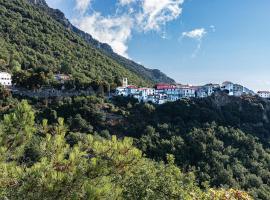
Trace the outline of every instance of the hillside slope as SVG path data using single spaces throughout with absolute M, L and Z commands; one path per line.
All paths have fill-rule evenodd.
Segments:
M 135 103 L 130 100 L 119 98 L 115 105 L 125 108 L 128 114 L 122 124 L 119 124 L 120 132 L 137 139 L 137 145 L 149 158 L 153 158 L 157 160 L 164 160 L 167 154 L 174 154 L 176 164 L 185 170 L 195 169 L 199 182 L 203 185 L 206 181 L 213 187 L 224 187 L 241 188 L 253 195 L 254 199 L 269 200 L 270 190 L 270 101 L 257 97 L 248 96 L 238 97 L 233 97 L 220 93 L 207 98 L 197 99 L 183 99 L 179 101 L 161 105 L 141 104 Z
M 116 61 L 97 49 L 83 38 L 76 33 L 54 19 L 42 9 L 30 3 L 26 0 L 0 0 L 0 70 L 11 70 L 19 67 L 24 70 L 40 67 L 47 67 L 56 72 L 68 71 L 77 79 L 84 82 L 89 82 L 94 80 L 101 81 L 105 81 L 109 83 L 118 83 L 122 77 L 127 77 L 132 83 L 140 85 L 148 85 L 155 82 L 145 77 L 142 77 L 120 64 Z M 40 0 L 35 3 L 42 3 L 46 6 L 44 1 Z
M 167 76 L 163 73 L 160 71 L 156 69 L 149 69 L 133 61 L 119 55 L 115 53 L 109 45 L 105 43 L 102 43 L 93 38 L 90 34 L 84 32 L 72 25 L 62 12 L 60 10 L 51 8 L 46 4 L 45 0 L 27 0 L 30 2 L 36 5 L 43 10 L 54 19 L 59 22 L 69 30 L 70 30 L 78 35 L 84 39 L 85 41 L 101 51 L 109 57 L 111 58 L 126 68 L 143 78 L 155 83 L 159 82 L 170 83 L 174 83 L 175 81 Z

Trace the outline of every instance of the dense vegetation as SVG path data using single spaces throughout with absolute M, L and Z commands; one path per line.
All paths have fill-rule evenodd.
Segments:
M 126 100 L 118 101 L 118 105 L 127 108 L 129 113 L 126 118 L 125 125 L 123 130 L 128 136 L 137 138 L 137 144 L 142 151 L 149 157 L 158 160 L 163 160 L 168 153 L 175 155 L 176 164 L 186 170 L 195 170 L 197 176 L 202 185 L 205 181 L 209 182 L 211 186 L 217 186 L 241 188 L 250 192 L 257 199 L 269 199 L 270 193 L 270 139 L 269 119 L 270 115 L 270 102 L 257 97 L 246 97 L 236 98 L 221 94 L 218 94 L 209 98 L 201 99 L 183 100 L 158 106 L 147 104 L 132 103 Z
M 95 48 L 78 35 L 65 27 L 54 19 L 41 9 L 31 4 L 26 0 L 0 0 L 0 69 L 9 71 L 30 70 L 39 67 L 44 67 L 48 68 L 55 73 L 59 72 L 71 74 L 74 79 L 78 79 L 82 82 L 101 81 L 105 81 L 110 84 L 117 83 L 125 76 L 133 83 L 139 85 L 146 85 L 152 83 L 151 79 L 142 78 L 133 72 L 124 67 Z
M 175 163 L 187 173 L 191 171 L 195 173 L 199 181 L 199 186 L 203 189 L 208 184 L 213 187 L 234 188 L 246 190 L 257 199 L 268 199 L 269 195 L 270 165 L 270 152 L 267 134 L 261 135 L 259 130 L 267 131 L 267 122 L 258 130 L 257 121 L 251 120 L 246 116 L 254 117 L 249 110 L 261 120 L 267 115 L 269 102 L 258 98 L 233 98 L 225 96 L 214 96 L 208 99 L 194 100 L 185 100 L 160 106 L 156 106 L 149 104 L 138 104 L 135 99 L 116 98 L 113 103 L 95 96 L 82 97 L 46 99 L 31 99 L 30 103 L 34 106 L 36 115 L 35 127 L 39 127 L 37 134 L 42 136 L 42 126 L 46 117 L 46 130 L 50 130 L 53 136 L 60 117 L 64 118 L 66 122 L 65 140 L 72 147 L 80 141 L 85 140 L 86 134 L 91 134 L 96 138 L 102 137 L 110 140 L 113 133 L 121 137 L 127 136 L 135 138 L 135 144 L 150 158 L 160 161 L 166 161 L 168 154 L 174 155 Z M 18 103 L 18 99 L 12 97 L 9 92 L 1 88 L 0 94 L 1 98 L 0 105 L 1 115 L 5 121 L 4 113 L 11 117 Z M 222 118 L 223 113 L 228 113 L 240 123 L 230 125 L 231 120 L 226 121 L 227 118 Z M 30 154 L 33 160 L 39 158 L 39 154 L 31 150 Z M 235 107 L 230 112 L 221 107 Z M 14 122 L 6 134 L 12 131 L 11 127 L 18 127 Z M 215 118 L 210 117 L 215 114 L 208 115 L 212 110 L 216 112 Z M 13 121 L 21 121 L 22 117 L 16 117 Z
M 36 123 L 41 124 L 44 118 L 48 119 L 48 124 L 54 125 L 58 123 L 58 117 L 64 118 L 68 129 L 68 135 L 76 136 L 77 132 L 99 136 L 110 139 L 112 134 L 122 138 L 126 136 L 135 138 L 135 145 L 149 158 L 165 162 L 168 154 L 174 155 L 176 164 L 187 173 L 192 171 L 196 175 L 200 188 L 208 184 L 212 187 L 235 188 L 247 191 L 257 199 L 267 200 L 269 196 L 270 164 L 270 152 L 267 134 L 261 137 L 261 130 L 267 131 L 268 124 L 266 123 L 259 129 L 256 121 L 250 119 L 246 116 L 252 117 L 257 113 L 256 120 L 261 120 L 269 113 L 268 106 L 270 102 L 259 98 L 249 97 L 236 98 L 223 95 L 218 95 L 203 99 L 184 100 L 159 106 L 138 103 L 135 99 L 121 98 L 116 98 L 111 102 L 97 96 L 65 98 L 60 98 L 45 100 L 32 99 L 30 102 L 36 110 Z M 2 101 L 3 114 L 10 112 L 6 108 L 14 107 L 17 100 L 3 92 L 6 100 Z M 72 145 L 76 143 L 73 137 L 67 137 L 67 141 Z M 224 117 L 229 115 L 240 123 L 233 123 L 229 117 Z
M 97 136 L 83 134 L 81 133 L 71 134 L 67 129 L 62 118 L 58 118 L 58 123 L 50 126 L 45 118 L 40 125 L 35 123 L 35 113 L 26 101 L 22 101 L 8 114 L 4 116 L 0 128 L 0 198 L 3 199 L 206 199 L 223 199 L 228 198 L 232 200 L 246 200 L 251 199 L 246 193 L 235 190 L 222 190 L 211 189 L 207 187 L 203 190 L 198 187 L 195 181 L 192 173 L 183 173 L 174 164 L 174 157 L 168 154 L 166 164 L 162 162 L 154 162 L 142 156 L 142 152 L 132 146 L 132 139 L 126 138 L 119 140 L 114 136 L 107 140 Z

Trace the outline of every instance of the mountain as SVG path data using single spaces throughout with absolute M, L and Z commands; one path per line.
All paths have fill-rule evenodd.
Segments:
M 136 69 L 130 66 L 138 66 L 131 61 L 128 68 L 124 63 L 123 65 L 125 59 L 115 54 L 108 45 L 100 43 L 87 34 L 79 30 L 75 27 L 67 20 L 62 12 L 49 8 L 44 0 L 0 0 L 0 70 L 11 70 L 19 68 L 23 70 L 33 69 L 39 67 L 48 68 L 55 73 L 60 72 L 69 72 L 76 79 L 82 82 L 101 81 L 113 84 L 118 83 L 123 77 L 127 77 L 131 83 L 139 85 L 150 85 L 159 81 L 169 82 L 164 78 L 160 78 L 159 72 L 154 70 L 150 73 L 152 77 L 157 78 L 151 78 L 146 68 L 140 67 Z
M 101 51 L 109 57 L 116 61 L 129 70 L 143 78 L 155 83 L 161 82 L 168 83 L 174 83 L 175 81 L 167 76 L 163 73 L 157 69 L 149 69 L 133 61 L 119 55 L 115 53 L 109 45 L 105 43 L 102 43 L 93 38 L 91 35 L 82 31 L 70 23 L 70 22 L 61 11 L 57 9 L 53 9 L 49 7 L 48 6 L 45 0 L 28 0 L 29 2 L 34 4 L 41 8 L 42 9 L 49 15 L 54 19 L 60 23 L 69 30 L 70 30 L 78 35 L 83 38 L 87 42 L 93 46 L 97 49 Z

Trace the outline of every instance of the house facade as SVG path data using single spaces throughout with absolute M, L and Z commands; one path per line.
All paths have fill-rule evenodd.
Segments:
M 270 99 L 270 91 L 258 91 L 258 93 L 257 93 L 259 97 L 263 98 Z
M 55 74 L 54 76 L 55 80 L 60 82 L 63 83 L 68 81 L 72 79 L 71 78 L 69 75 L 63 74 Z
M 138 88 L 132 85 L 127 85 L 127 80 L 123 78 L 123 86 L 116 89 L 116 95 L 127 96 L 131 96 L 135 98 L 140 102 L 151 102 L 155 104 L 162 104 L 168 102 L 173 102 L 185 98 L 204 98 L 212 95 L 219 90 L 228 92 L 228 95 L 234 96 L 251 95 L 256 95 L 253 91 L 241 85 L 230 82 L 224 82 L 221 86 L 218 84 L 212 84 L 212 83 L 201 86 L 194 86 L 178 84 L 168 84 L 162 83 L 156 84 L 154 88 L 148 88 L 146 87 L 142 88 Z M 270 92 L 269 95 L 270 97 Z
M 228 95 L 233 96 L 234 94 L 234 84 L 232 82 L 226 81 L 227 82 L 223 82 L 221 86 L 221 90 L 223 91 L 227 91 L 228 93 Z
M 197 88 L 192 86 L 186 86 L 179 88 L 180 98 L 191 98 L 196 97 L 196 92 Z
M 12 75 L 6 72 L 0 72 L 0 84 L 5 87 L 12 86 Z
M 233 87 L 233 95 L 236 96 L 240 97 L 241 96 L 244 94 L 244 87 L 243 86 L 238 84 L 234 84 Z

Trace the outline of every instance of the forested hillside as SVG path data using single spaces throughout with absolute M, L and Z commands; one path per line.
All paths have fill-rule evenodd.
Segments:
M 33 106 L 36 113 L 36 124 L 42 124 L 43 119 L 47 119 L 48 125 L 53 126 L 58 123 L 58 118 L 63 118 L 68 128 L 66 138 L 70 145 L 76 144 L 83 134 L 90 134 L 109 139 L 115 134 L 120 138 L 129 137 L 134 138 L 134 143 L 148 158 L 157 161 L 166 161 L 168 153 L 175 157 L 174 163 L 186 173 L 193 172 L 196 176 L 196 180 L 202 190 L 208 183 L 211 187 L 240 189 L 248 192 L 256 199 L 268 200 L 270 188 L 270 159 L 268 122 L 266 116 L 269 116 L 269 108 L 270 102 L 257 97 L 246 97 L 236 98 L 222 94 L 203 99 L 182 100 L 177 102 L 165 104 L 160 106 L 149 104 L 142 104 L 133 99 L 119 97 L 111 101 L 95 96 L 88 96 L 57 98 L 47 100 L 29 99 L 29 103 Z M 1 91 L 1 116 L 11 112 L 20 99 L 12 97 L 8 92 Z
M 152 78 L 148 76 L 143 76 L 144 71 L 140 71 L 135 69 L 131 69 L 111 56 L 106 55 L 103 50 L 97 48 L 98 45 L 93 45 L 96 43 L 91 43 L 83 36 L 81 32 L 70 24 L 69 26 L 58 19 L 59 15 L 52 15 L 49 8 L 45 9 L 37 5 L 30 4 L 27 0 L 0 0 L 0 69 L 12 71 L 25 70 L 31 70 L 38 67 L 45 67 L 56 73 L 59 72 L 72 74 L 73 78 L 81 81 L 81 82 L 102 81 L 112 84 L 118 83 L 123 77 L 127 77 L 131 83 L 139 85 L 148 85 L 160 80 Z
M 114 135 L 109 139 L 105 139 L 97 135 L 80 133 L 72 133 L 64 123 L 63 118 L 58 118 L 57 123 L 51 126 L 45 118 L 41 123 L 35 123 L 35 112 L 25 100 L 16 104 L 4 117 L 0 124 L 0 199 L 98 199 L 128 199 L 132 200 L 137 199 L 203 199 L 207 200 L 228 198 L 232 200 L 251 200 L 248 194 L 239 190 L 229 189 L 211 189 L 207 186 L 203 189 L 199 188 L 192 173 L 183 173 L 179 168 L 174 165 L 174 157 L 171 155 L 167 155 L 166 163 L 162 162 L 155 162 L 144 157 L 141 151 L 132 146 L 132 138 L 125 138 L 119 141 Z M 12 103 L 12 101 L 6 99 L 6 103 Z
M 72 25 L 62 12 L 60 10 L 49 8 L 45 1 L 46 0 L 27 0 L 32 3 L 33 3 L 44 11 L 54 19 L 62 24 L 63 26 L 72 31 L 81 37 L 87 42 L 93 46 L 101 51 L 109 57 L 116 61 L 123 66 L 139 76 L 142 77 L 147 80 L 152 80 L 150 81 L 155 82 L 174 83 L 174 80 L 170 78 L 160 71 L 156 69 L 149 69 L 133 61 L 119 55 L 115 53 L 112 49 L 108 44 L 102 43 L 96 40 L 90 35 L 82 31 L 76 27 Z
M 99 51 L 89 44 L 82 38 L 71 31 L 69 31 L 61 24 L 48 15 L 40 9 L 32 5 L 25 0 L 0 0 L 0 70 L 6 70 L 13 71 L 33 69 L 39 67 L 44 67 L 48 68 L 54 72 L 63 72 L 72 74 L 73 78 L 81 80 L 82 82 L 99 81 L 106 81 L 109 83 L 119 82 L 122 77 L 128 77 L 131 82 L 140 85 L 147 85 L 152 81 L 141 78 Z
M 147 104 L 138 104 L 124 99 L 117 101 L 117 105 L 124 108 L 128 108 L 126 111 L 127 115 L 124 124 L 122 131 L 128 136 L 136 138 L 138 147 L 145 152 L 148 157 L 163 161 L 168 153 L 174 155 L 176 164 L 186 170 L 195 170 L 197 176 L 201 184 L 205 182 L 209 182 L 211 186 L 241 188 L 249 192 L 257 199 L 269 200 L 270 192 L 270 122 L 270 101 L 255 97 L 248 96 L 244 97 L 231 97 L 224 94 L 218 94 L 208 98 L 200 99 L 183 100 L 158 106 Z

